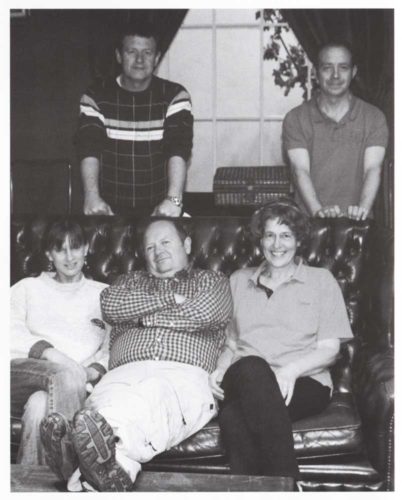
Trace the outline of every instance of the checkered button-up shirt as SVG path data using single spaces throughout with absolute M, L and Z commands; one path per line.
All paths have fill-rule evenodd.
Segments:
M 228 280 L 223 274 L 205 270 L 190 269 L 180 271 L 172 278 L 162 279 L 154 276 L 145 271 L 136 271 L 118 278 L 115 283 L 101 293 L 101 306 L 105 320 L 112 325 L 109 369 L 134 361 L 149 360 L 163 360 L 179 362 L 201 367 L 210 373 L 215 369 L 217 359 L 225 341 L 225 328 L 231 316 L 232 310 L 232 302 Z M 183 303 L 177 305 L 174 296 L 175 292 L 187 298 Z
M 152 208 L 163 200 L 167 193 L 168 185 L 168 174 L 167 163 L 171 157 L 178 156 L 187 161 L 191 153 L 193 132 L 193 120 L 190 94 L 180 84 L 153 76 L 150 85 L 145 91 L 131 92 L 121 87 L 118 79 L 97 82 L 88 88 L 80 100 L 80 116 L 76 139 L 79 160 L 93 156 L 100 161 L 99 187 L 102 196 L 111 206 Z

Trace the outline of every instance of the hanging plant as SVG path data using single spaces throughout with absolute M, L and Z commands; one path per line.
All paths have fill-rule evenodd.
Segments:
M 263 29 L 271 35 L 268 43 L 264 50 L 263 60 L 272 60 L 278 63 L 277 67 L 273 71 L 273 75 L 275 84 L 284 89 L 284 95 L 287 96 L 292 89 L 298 84 L 303 90 L 303 98 L 307 99 L 308 75 L 307 55 L 300 44 L 295 45 L 287 43 L 283 36 L 283 32 L 289 32 L 290 28 L 286 23 L 279 9 L 262 9 L 263 20 L 266 24 Z M 256 11 L 256 19 L 261 18 L 261 11 Z M 313 89 L 317 85 L 316 80 L 312 78 Z

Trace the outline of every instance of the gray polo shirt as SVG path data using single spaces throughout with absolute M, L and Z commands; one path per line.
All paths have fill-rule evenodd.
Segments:
M 244 356 L 255 355 L 262 357 L 274 368 L 281 367 L 306 355 L 314 350 L 319 340 L 336 338 L 348 339 L 353 337 L 341 289 L 332 274 L 327 269 L 310 267 L 300 262 L 294 275 L 290 280 L 280 285 L 268 299 L 266 291 L 257 286 L 259 275 L 264 271 L 265 262 L 257 268 L 248 268 L 237 271 L 231 276 L 230 281 L 234 304 L 234 317 L 228 328 L 228 336 L 236 341 L 237 345 L 234 361 Z M 328 368 L 311 377 L 332 389 L 332 382 Z
M 308 150 L 310 157 L 310 174 L 318 197 L 322 205 L 340 205 L 341 211 L 346 212 L 347 206 L 359 204 L 363 180 L 364 154 L 366 148 L 372 146 L 381 146 L 386 148 L 388 141 L 388 130 L 384 114 L 376 107 L 352 95 L 350 109 L 339 123 L 333 120 L 320 111 L 315 97 L 288 112 L 283 123 L 283 143 L 285 152 L 297 148 L 303 148 Z M 296 200 L 300 206 L 306 209 L 299 194 L 296 189 Z

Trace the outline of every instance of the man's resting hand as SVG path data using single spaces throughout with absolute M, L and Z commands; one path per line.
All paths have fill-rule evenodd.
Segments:
M 91 215 L 95 214 L 104 215 L 114 215 L 109 205 L 96 193 L 90 192 L 85 195 L 84 206 L 83 210 L 85 215 Z
M 152 213 L 152 216 L 158 216 L 176 217 L 180 217 L 182 211 L 182 207 L 176 205 L 171 201 L 167 199 L 166 199 L 161 202 L 161 203 L 157 205 Z
M 324 218 L 335 218 L 340 217 L 343 215 L 338 205 L 333 205 L 329 206 L 325 206 L 316 211 L 314 215 L 317 217 Z
M 354 220 L 364 220 L 367 218 L 368 212 L 364 207 L 357 205 L 350 205 L 352 206 L 348 206 L 347 213 L 347 217 Z

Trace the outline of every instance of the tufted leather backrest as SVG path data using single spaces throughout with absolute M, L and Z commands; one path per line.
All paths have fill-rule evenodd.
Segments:
M 384 246 L 378 245 L 376 234 L 379 230 L 370 222 L 355 222 L 345 218 L 335 219 L 313 219 L 310 239 L 303 250 L 303 256 L 310 265 L 329 269 L 340 284 L 355 337 L 365 340 L 372 335 L 379 335 L 380 327 L 372 334 L 374 322 L 372 313 L 385 298 L 380 287 L 389 265 Z M 235 269 L 258 265 L 262 258 L 259 248 L 254 243 L 250 233 L 248 217 L 196 217 L 182 220 L 192 236 L 192 261 L 196 267 L 222 271 L 229 276 Z M 143 267 L 144 261 L 139 250 L 138 221 L 130 217 L 114 216 L 79 216 L 74 218 L 84 227 L 89 239 L 89 251 L 85 271 L 87 275 L 97 280 L 110 283 L 119 275 Z M 15 216 L 12 221 L 11 236 L 11 283 L 15 282 L 24 277 L 37 275 L 49 265 L 41 250 L 41 238 L 51 217 L 21 217 Z M 350 346 L 345 348 L 348 359 L 352 354 Z M 341 370 L 339 381 L 346 374 L 345 370 Z M 389 321 L 389 315 L 379 321 Z M 346 376 L 345 387 L 349 385 Z M 385 343 L 390 341 L 382 339 Z

